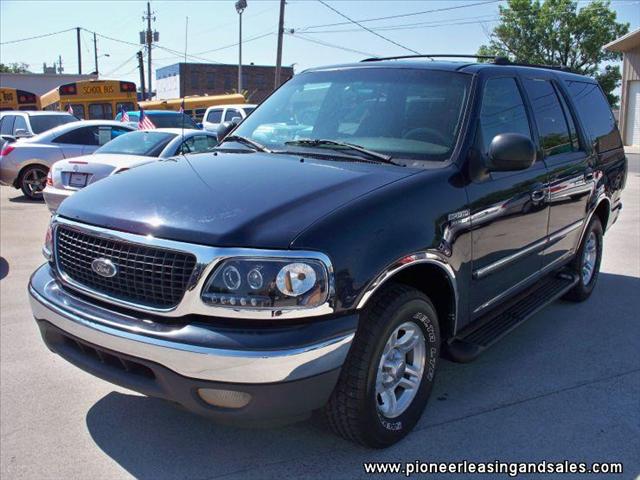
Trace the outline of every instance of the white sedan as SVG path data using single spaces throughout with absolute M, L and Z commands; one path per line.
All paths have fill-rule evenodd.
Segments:
M 92 154 L 55 162 L 49 172 L 43 193 L 46 205 L 53 214 L 62 201 L 77 191 L 103 178 L 161 158 L 167 158 L 171 156 L 211 151 L 217 144 L 215 133 L 198 130 L 185 130 L 174 128 L 135 131 L 121 135 L 98 149 Z

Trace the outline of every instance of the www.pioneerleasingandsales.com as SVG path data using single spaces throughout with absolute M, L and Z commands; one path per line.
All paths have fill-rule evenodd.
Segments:
M 413 475 L 446 474 L 504 474 L 515 479 L 518 475 L 531 474 L 623 474 L 623 463 L 601 462 L 594 462 L 590 463 L 582 462 L 559 461 L 555 462 L 548 461 L 532 462 L 503 462 L 498 460 L 491 462 L 471 462 L 466 460 L 459 462 L 364 462 L 363 467 L 366 474 L 397 474 L 409 477 Z

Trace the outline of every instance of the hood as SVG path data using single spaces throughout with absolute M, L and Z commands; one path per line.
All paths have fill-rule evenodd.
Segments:
M 76 193 L 61 204 L 57 214 L 77 221 L 137 234 L 207 245 L 264 248 L 287 248 L 296 236 L 315 221 L 357 197 L 416 172 L 412 169 L 378 164 L 316 160 L 287 155 L 252 152 L 205 154 L 161 160 L 107 178 Z

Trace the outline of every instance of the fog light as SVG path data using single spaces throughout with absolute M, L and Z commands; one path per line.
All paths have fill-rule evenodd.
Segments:
M 251 400 L 251 395 L 245 392 L 227 390 L 211 389 L 206 388 L 204 389 L 198 389 L 198 393 L 202 400 L 211 405 L 224 408 L 233 408 L 237 409 L 246 406 Z

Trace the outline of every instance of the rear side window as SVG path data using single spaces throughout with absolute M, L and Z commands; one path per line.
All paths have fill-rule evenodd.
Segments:
M 91 127 L 85 127 L 76 129 L 61 135 L 52 141 L 54 143 L 85 145 L 99 145 L 98 140 L 98 128 L 93 126 Z
M 222 115 L 222 111 L 221 109 L 217 109 L 215 110 L 211 110 L 207 115 L 206 121 L 212 123 L 220 123 L 221 121 Z
M 524 79 L 523 83 L 528 96 L 531 103 L 540 139 L 540 143 L 544 151 L 545 157 L 573 151 L 573 145 L 566 117 L 554 87 L 549 81 L 538 79 Z
M 523 101 L 515 79 L 510 77 L 501 77 L 488 80 L 485 85 L 480 116 L 480 130 L 483 153 L 487 153 L 491 142 L 496 135 L 506 133 L 518 133 L 531 138 L 530 126 Z
M 581 122 L 584 124 L 592 142 L 596 143 L 596 149 L 599 151 L 604 151 L 619 147 L 621 146 L 621 141 L 614 118 L 606 98 L 600 88 L 598 84 L 576 81 L 567 81 L 566 83 L 580 117 Z

